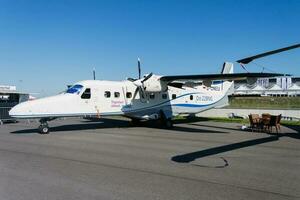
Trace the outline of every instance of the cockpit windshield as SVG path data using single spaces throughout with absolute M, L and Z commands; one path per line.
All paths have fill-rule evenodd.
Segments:
M 79 94 L 83 87 L 82 85 L 77 85 L 79 84 L 75 85 L 71 87 L 68 89 L 67 89 L 66 93 L 75 94 L 73 93 Z

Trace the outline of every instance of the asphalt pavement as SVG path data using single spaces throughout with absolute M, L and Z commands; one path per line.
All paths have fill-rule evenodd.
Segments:
M 67 119 L 50 121 L 51 133 L 47 135 L 37 134 L 38 123 L 25 121 L 0 125 L 0 200 L 7 200 L 76 199 L 144 199 L 181 199 L 223 199 L 300 199 L 300 134 L 293 129 L 282 127 L 280 135 L 243 131 L 239 130 L 241 125 L 232 123 L 207 122 L 194 122 L 182 124 L 175 124 L 174 128 L 169 130 L 146 124 L 141 127 L 134 127 L 129 125 L 128 121 L 120 119 L 87 120 L 83 119 Z

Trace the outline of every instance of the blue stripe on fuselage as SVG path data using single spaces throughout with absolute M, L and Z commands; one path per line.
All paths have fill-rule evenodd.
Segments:
M 215 104 L 213 103 L 209 104 L 172 104 L 172 106 L 187 107 L 204 107 L 209 106 Z

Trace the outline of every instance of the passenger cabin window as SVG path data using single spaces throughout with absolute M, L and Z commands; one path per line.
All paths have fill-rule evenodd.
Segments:
M 131 92 L 127 92 L 126 94 L 126 98 L 131 98 L 132 97 L 132 93 Z
M 86 88 L 86 90 L 82 93 L 81 98 L 84 99 L 90 99 L 91 97 L 91 89 L 90 88 Z
M 154 99 L 155 98 L 155 94 L 151 93 L 149 97 L 151 98 L 149 99 Z
M 190 95 L 190 100 L 193 100 L 193 95 Z
M 167 94 L 162 94 L 162 99 L 167 99 Z
M 120 97 L 120 93 L 118 92 L 114 92 L 114 96 L 115 98 L 119 98 Z
M 104 95 L 106 98 L 110 98 L 111 94 L 110 91 L 105 91 Z
M 172 94 L 172 99 L 175 99 L 176 98 L 176 94 Z

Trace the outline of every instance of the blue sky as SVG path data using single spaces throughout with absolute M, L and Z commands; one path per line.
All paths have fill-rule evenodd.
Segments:
M 168 75 L 185 74 L 218 73 L 224 61 L 234 61 L 241 58 L 266 51 L 291 45 L 300 42 L 300 0 L 273 1 L 253 0 L 249 1 L 229 0 L 202 1 L 166 0 L 162 1 L 138 0 L 79 1 L 75 0 L 42 1 L 22 0 L 18 1 L 10 0 L 0 0 L 0 70 L 1 84 L 17 85 L 20 90 L 39 93 L 38 97 L 55 94 L 65 89 L 66 85 L 78 81 L 92 78 L 92 68 L 96 68 L 98 79 L 119 80 L 137 76 L 137 56 L 142 59 L 142 72 Z M 277 72 L 289 73 L 300 77 L 300 49 L 290 51 L 257 60 L 256 63 Z M 251 64 L 246 67 L 250 71 L 261 71 L 262 67 Z M 234 71 L 241 72 L 241 67 L 236 63 Z

